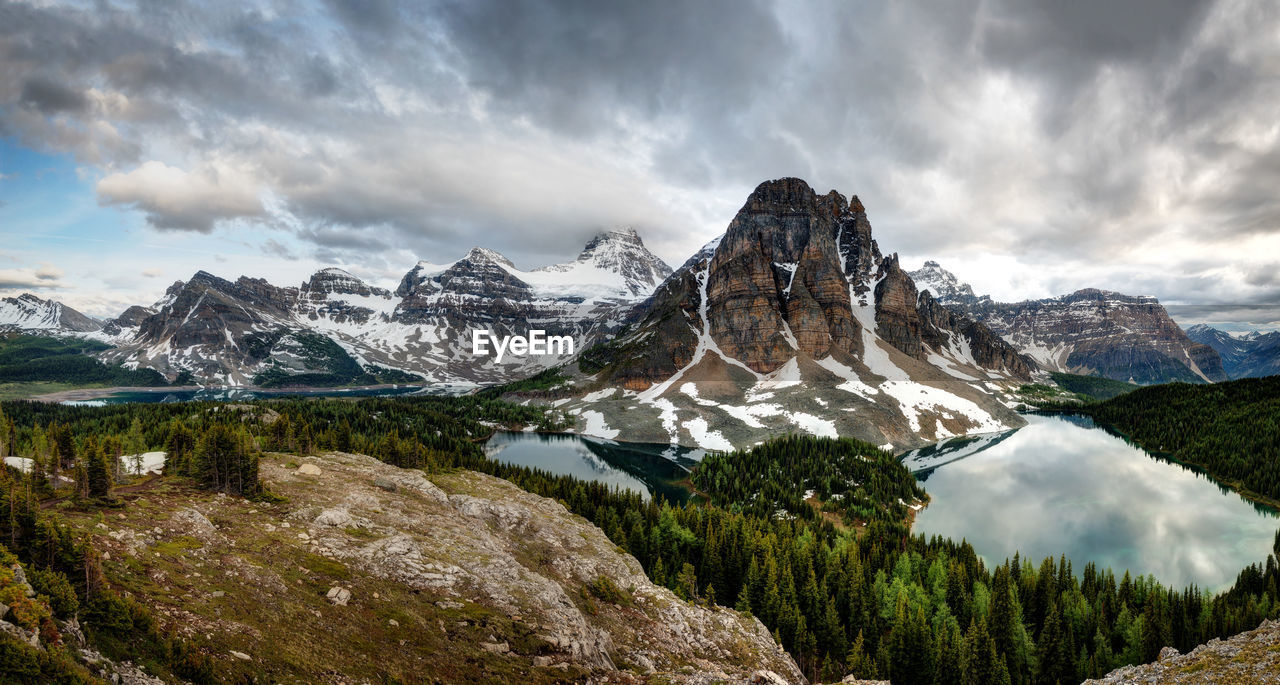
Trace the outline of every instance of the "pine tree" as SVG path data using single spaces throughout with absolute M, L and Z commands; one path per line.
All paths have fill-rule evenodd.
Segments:
M 982 620 L 971 623 L 966 635 L 962 652 L 962 667 L 961 682 L 965 685 L 1009 685 L 1009 675 L 1003 660 L 997 655 L 994 642 L 991 638 L 985 624 Z
M 996 652 L 1004 657 L 1012 684 L 1017 685 L 1023 682 L 1020 660 L 1016 660 L 1015 641 L 1015 632 L 1021 617 L 1015 616 L 1014 598 L 1009 566 L 1002 566 L 997 568 L 993 577 L 990 616 L 989 621 L 991 637 L 996 646 Z
M 11 424 L 8 418 L 0 408 L 0 458 L 9 456 L 11 443 L 13 435 Z
M 87 497 L 100 500 L 106 499 L 110 496 L 111 480 L 110 468 L 103 450 L 91 438 L 86 444 L 85 453 L 82 460 L 85 466 L 87 483 Z
M 867 653 L 863 632 L 860 630 L 854 642 L 849 649 L 846 661 L 846 673 L 860 679 L 875 679 L 879 677 L 879 671 L 876 666 L 876 660 Z
M 750 601 L 748 585 L 744 583 L 738 595 L 737 601 L 735 603 L 734 608 L 736 611 L 748 614 L 752 613 L 752 609 Z
M 936 685 L 960 685 L 962 676 L 961 670 L 962 660 L 962 651 L 961 638 L 958 628 L 949 625 L 943 627 L 936 637 Z
M 697 580 L 695 572 L 692 564 L 685 562 L 677 575 L 674 590 L 677 595 L 683 599 L 688 600 L 696 600 L 698 597 Z
M 195 437 L 180 420 L 175 418 L 170 423 L 167 438 L 165 444 L 165 454 L 164 472 L 169 474 L 187 476 L 191 475 L 191 462 L 195 447 Z
M 350 452 L 352 448 L 352 428 L 348 420 L 343 419 L 339 424 L 335 434 L 334 445 L 337 451 L 344 452 Z
M 240 429 L 234 429 L 221 424 L 213 424 L 197 443 L 192 468 L 192 476 L 207 488 L 245 496 L 257 494 L 260 488 L 258 481 L 258 456 L 250 451 L 251 439 Z
M 1063 676 L 1068 667 L 1060 612 L 1056 602 L 1051 604 L 1037 643 L 1037 676 L 1036 681 L 1038 685 L 1061 685 L 1069 680 Z

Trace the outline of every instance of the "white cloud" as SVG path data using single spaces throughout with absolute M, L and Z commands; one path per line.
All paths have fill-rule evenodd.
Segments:
M 152 160 L 127 173 L 113 173 L 100 180 L 96 188 L 102 202 L 136 207 L 146 213 L 149 221 L 155 228 L 186 230 L 208 233 L 219 220 L 263 216 L 263 208 L 258 187 L 251 175 L 231 164 L 216 162 L 205 164 L 192 173 Z

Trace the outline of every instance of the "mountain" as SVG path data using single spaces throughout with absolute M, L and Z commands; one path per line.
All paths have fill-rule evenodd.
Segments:
M 7 297 L 0 299 L 0 331 L 18 331 L 31 334 L 49 334 L 82 333 L 97 331 L 102 328 L 102 323 L 79 312 L 74 309 L 54 300 L 44 300 L 28 292 L 16 297 Z
M 104 327 L 98 337 L 117 346 L 103 357 L 131 368 L 153 368 L 172 378 L 189 371 L 199 382 L 224 386 L 337 385 L 385 382 L 427 382 L 439 384 L 504 383 L 569 359 L 569 353 L 553 356 L 479 356 L 472 354 L 472 331 L 485 330 L 497 336 L 527 335 L 533 328 L 572 338 L 580 351 L 620 328 L 624 311 L 645 297 L 672 271 L 645 247 L 633 228 L 606 231 L 592 238 L 573 262 L 524 271 L 496 251 L 476 247 L 461 259 L 443 265 L 420 261 L 406 274 L 394 292 L 370 285 L 340 268 L 323 268 L 298 287 L 274 285 L 262 279 L 240 278 L 232 282 L 202 271 L 186 282 L 175 282 L 152 308 L 133 307 Z
M 1264 333 L 1256 331 L 1236 336 L 1204 324 L 1197 324 L 1186 329 L 1187 336 L 1195 342 L 1212 347 L 1221 357 L 1225 373 L 1232 379 L 1250 377 L 1261 377 L 1280 374 L 1280 330 Z
M 146 318 L 157 312 L 152 308 L 135 305 L 129 307 L 119 316 L 105 321 L 101 329 L 105 334 L 114 337 L 127 336 L 135 332 L 133 329 L 137 329 Z
M 1189 339 L 1155 297 L 1129 295 L 1097 289 L 1085 289 L 1058 297 L 1012 303 L 994 302 L 989 296 L 975 296 L 971 287 L 931 260 L 911 275 L 943 303 L 984 324 L 1031 359 L 1042 369 L 1099 376 L 1145 384 L 1176 380 L 1192 382 L 1218 381 L 1227 379 L 1220 356 L 1212 348 Z
M 937 261 L 926 261 L 921 269 L 908 272 L 920 291 L 929 291 L 933 297 L 946 304 L 970 306 L 991 299 L 987 296 L 978 297 L 969 284 L 961 282 L 954 274 L 941 267 Z
M 717 449 L 749 445 L 767 435 L 797 429 L 820 435 L 850 435 L 878 444 L 907 445 L 968 432 L 996 430 L 1022 422 L 1001 403 L 1002 389 L 1030 379 L 1031 367 L 1014 349 L 983 326 L 943 307 L 928 295 L 920 296 L 895 255 L 881 255 L 861 201 L 832 192 L 819 196 L 801 179 L 789 178 L 760 184 L 739 211 L 723 236 L 709 243 L 662 283 L 648 300 L 630 312 L 625 329 L 615 340 L 583 353 L 579 368 L 592 375 L 576 381 L 585 394 L 558 402 L 562 409 L 581 418 L 585 431 L 609 439 L 624 431 L 630 440 L 683 443 Z

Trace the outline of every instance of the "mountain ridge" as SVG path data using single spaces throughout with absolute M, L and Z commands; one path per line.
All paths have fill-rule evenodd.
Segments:
M 1224 370 L 1231 379 L 1254 377 L 1261 377 L 1280 374 L 1280 331 L 1263 332 L 1255 331 L 1243 335 L 1235 336 L 1205 324 L 1197 324 L 1186 329 L 1186 335 L 1195 342 L 1207 345 L 1217 351 L 1222 359 Z
M 981 322 L 1034 361 L 1041 370 L 1098 375 L 1123 381 L 1150 383 L 1170 381 L 1211 382 L 1228 379 L 1218 353 L 1210 347 L 1191 340 L 1172 319 L 1156 297 L 1145 295 L 1134 296 L 1097 288 L 1084 288 L 1065 295 L 1007 303 L 974 294 L 971 287 L 931 260 L 923 268 L 912 272 L 930 287 L 942 291 L 933 293 L 941 302 Z

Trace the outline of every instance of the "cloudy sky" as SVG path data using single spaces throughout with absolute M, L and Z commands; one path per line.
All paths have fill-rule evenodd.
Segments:
M 633 3 L 344 0 L 191 3 L 180 0 L 0 3 L 0 294 L 33 290 L 100 316 L 157 299 L 168 284 L 201 268 L 230 278 L 244 273 L 292 285 L 320 266 L 341 265 L 377 283 L 393 283 L 419 259 L 447 262 L 477 244 L 500 250 L 523 268 L 566 260 L 600 229 L 633 224 L 653 250 L 674 265 L 723 230 L 752 188 L 762 180 L 792 175 L 863 199 L 882 250 L 899 252 L 909 268 L 931 257 L 999 300 L 1043 297 L 1090 286 L 1158 296 L 1185 319 L 1274 324 L 1280 311 L 1280 4 L 1144 1 L 752 2 L 745 0 Z

